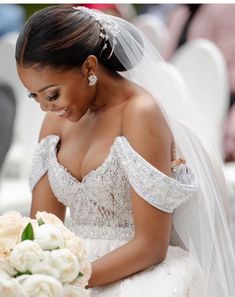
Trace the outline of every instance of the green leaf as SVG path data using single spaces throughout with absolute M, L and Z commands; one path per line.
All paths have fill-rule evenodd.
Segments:
M 57 247 L 50 249 L 43 249 L 46 251 L 51 251 L 60 249 L 59 245 L 58 247 Z
M 84 276 L 85 275 L 81 272 L 80 271 L 77 277 L 80 278 Z
M 28 240 L 34 240 L 34 235 L 33 228 L 31 223 L 28 223 L 23 232 L 21 236 L 21 241 Z
M 40 226 L 44 224 L 45 224 L 45 223 L 41 217 L 38 221 L 38 225 Z
M 29 271 L 21 272 L 17 270 L 16 276 L 15 274 L 14 277 L 17 277 L 23 275 L 31 275 L 33 274 Z

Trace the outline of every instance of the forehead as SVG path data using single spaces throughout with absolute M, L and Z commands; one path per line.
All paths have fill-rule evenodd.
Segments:
M 65 84 L 65 82 L 71 80 L 74 73 L 70 71 L 67 71 L 59 72 L 54 69 L 48 67 L 42 68 L 31 67 L 25 68 L 18 65 L 17 66 L 17 70 L 19 77 L 23 84 L 27 89 L 31 91 L 36 92 L 42 88 L 47 85 L 58 85 Z

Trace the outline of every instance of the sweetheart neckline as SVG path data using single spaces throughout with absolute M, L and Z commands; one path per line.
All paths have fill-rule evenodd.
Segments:
M 68 178 L 73 180 L 77 185 L 82 186 L 86 183 L 88 179 L 96 173 L 102 170 L 106 166 L 108 162 L 111 158 L 112 157 L 113 149 L 119 139 L 123 139 L 128 145 L 130 149 L 131 149 L 142 159 L 146 162 L 147 162 L 150 167 L 155 169 L 160 175 L 162 175 L 168 180 L 174 181 L 175 185 L 177 184 L 183 187 L 191 188 L 193 185 L 186 184 L 176 180 L 176 179 L 165 174 L 159 170 L 150 163 L 145 160 L 138 152 L 136 152 L 129 142 L 125 136 L 116 136 L 113 141 L 112 145 L 110 146 L 109 151 L 105 159 L 104 160 L 97 168 L 90 171 L 80 180 L 76 177 L 63 165 L 58 161 L 56 149 L 56 145 L 60 139 L 61 138 L 57 135 L 50 135 L 45 138 L 51 137 L 56 138 L 57 142 L 56 142 L 52 152 L 53 153 L 52 157 L 53 157 L 56 164 L 59 168 L 63 169 L 64 173 L 66 173 Z M 175 164 L 172 168 L 172 170 L 179 166 L 181 164 Z M 185 164 L 183 165 L 187 167 Z
M 93 174 L 99 172 L 107 163 L 111 157 L 114 145 L 115 145 L 118 138 L 125 138 L 127 142 L 127 139 L 123 136 L 116 136 L 113 141 L 113 142 L 109 148 L 108 153 L 106 157 L 102 163 L 95 169 L 93 169 L 86 174 L 81 178 L 81 180 L 74 176 L 64 165 L 59 162 L 57 155 L 56 146 L 53 149 L 53 156 L 55 161 L 57 165 L 58 166 L 64 170 L 70 178 L 72 178 L 75 183 L 83 185 L 89 177 Z M 52 136 L 56 136 L 59 142 L 60 138 L 60 137 L 56 135 L 49 135 L 49 137 Z

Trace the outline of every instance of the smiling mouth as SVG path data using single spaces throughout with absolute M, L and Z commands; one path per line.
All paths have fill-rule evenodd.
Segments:
M 68 112 L 69 108 L 70 107 L 65 107 L 65 108 L 59 111 L 56 111 L 55 113 L 56 115 L 62 117 L 63 115 L 64 117 L 67 112 Z

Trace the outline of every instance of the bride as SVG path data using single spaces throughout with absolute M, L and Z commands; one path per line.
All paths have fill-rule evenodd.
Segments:
M 141 33 L 129 23 L 123 20 L 81 7 L 74 8 L 60 5 L 43 9 L 34 14 L 27 22 L 19 36 L 16 47 L 16 58 L 19 77 L 29 92 L 29 97 L 34 99 L 47 114 L 42 125 L 39 142 L 34 155 L 30 179 L 30 184 L 33 194 L 31 217 L 39 210 L 51 212 L 64 220 L 66 207 L 70 210 L 73 230 L 84 239 L 92 264 L 92 274 L 88 284 L 92 296 L 127 297 L 144 295 L 150 297 L 193 296 L 233 297 L 235 292 L 235 268 L 233 251 L 228 226 L 228 210 L 226 186 L 219 161 L 213 151 L 196 129 L 198 118 L 190 104 L 184 84 L 176 72 L 156 52 Z

